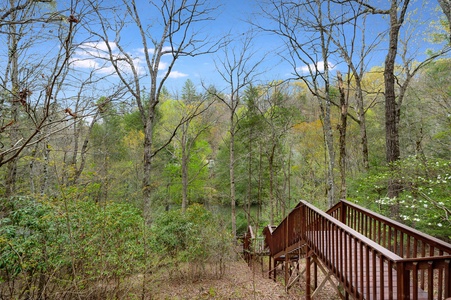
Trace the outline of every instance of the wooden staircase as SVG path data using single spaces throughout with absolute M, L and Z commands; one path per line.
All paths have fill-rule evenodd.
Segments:
M 266 246 L 269 251 L 270 276 L 275 279 L 277 266 L 282 265 L 285 272 L 285 283 L 288 289 L 300 276 L 305 275 L 305 300 L 314 298 L 327 281 L 332 283 L 341 299 L 414 299 L 437 299 L 441 300 L 451 297 L 451 244 L 447 243 L 352 203 L 342 200 L 326 212 L 322 211 L 305 201 L 301 201 L 277 227 L 269 226 L 263 230 Z M 324 274 L 322 283 L 318 283 L 318 267 Z M 302 273 L 299 269 L 300 259 L 305 259 L 305 268 Z

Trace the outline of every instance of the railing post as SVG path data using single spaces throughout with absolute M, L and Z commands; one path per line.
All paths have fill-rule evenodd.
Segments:
M 301 231 L 300 234 L 302 239 L 305 239 L 306 227 L 306 209 L 305 205 L 301 205 L 299 209 L 300 209 L 300 227 Z
M 308 253 L 306 257 L 306 298 L 304 299 L 308 300 L 311 300 L 311 257 L 311 253 Z
M 410 298 L 410 275 L 409 270 L 406 269 L 406 263 L 401 261 L 400 262 L 396 262 L 397 276 L 397 299 L 402 300 L 409 300 Z
M 341 209 L 340 220 L 343 224 L 347 225 L 346 221 L 347 211 L 347 206 L 343 201 L 339 202 L 341 203 L 340 207 Z
M 271 263 L 272 257 L 270 253 L 268 261 L 269 263 L 268 270 L 269 268 L 268 277 L 270 280 L 272 276 L 271 277 L 272 271 L 272 261 Z
M 286 218 L 285 231 L 285 239 L 284 243 L 285 257 L 284 265 L 285 269 L 284 268 L 285 274 L 285 285 L 288 286 L 288 279 L 289 259 L 289 255 L 287 251 L 287 249 L 289 246 L 289 238 L 288 240 L 289 232 L 289 225 L 290 225 L 289 221 L 290 217 L 290 213 L 289 213 Z
M 446 260 L 445 263 L 445 269 L 444 273 L 445 281 L 445 287 L 444 294 L 445 298 L 447 298 L 451 297 L 451 265 L 450 260 Z

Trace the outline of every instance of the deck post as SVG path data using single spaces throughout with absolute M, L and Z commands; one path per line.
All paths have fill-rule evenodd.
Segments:
M 410 298 L 410 275 L 409 270 L 406 269 L 406 267 L 405 262 L 396 262 L 397 276 L 397 299 L 402 300 L 409 300 Z
M 450 298 L 451 296 L 451 267 L 450 260 L 446 260 L 445 263 L 445 267 L 444 276 L 446 281 L 445 284 L 444 297 L 446 298 Z
M 277 261 L 274 257 L 273 260 L 273 278 L 276 283 L 277 272 L 276 267 L 277 269 Z
M 308 300 L 311 300 L 311 259 L 310 254 L 307 254 L 306 259 L 306 298 L 304 299 Z
M 344 224 L 347 225 L 346 220 L 347 208 L 345 203 L 341 201 L 340 203 L 341 209 L 340 221 Z
M 318 286 L 318 269 L 317 260 L 314 260 L 313 263 L 313 273 L 314 281 L 313 286 L 314 290 L 316 290 Z
M 290 225 L 289 221 L 290 213 L 289 213 L 286 218 L 285 233 L 284 245 L 285 251 L 285 259 L 284 264 L 285 270 L 285 283 L 286 287 L 288 284 L 289 274 L 288 276 L 289 266 L 289 254 L 287 250 L 288 250 L 289 245 L 289 241 L 288 237 L 289 233 L 289 225 Z
M 269 264 L 268 269 L 269 270 L 268 274 L 268 278 L 271 279 L 272 265 L 271 261 L 272 257 L 270 254 L 268 257 Z

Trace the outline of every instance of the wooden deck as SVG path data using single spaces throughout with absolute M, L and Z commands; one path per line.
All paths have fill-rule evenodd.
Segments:
M 279 262 L 287 264 L 294 258 L 306 258 L 306 300 L 314 297 L 316 288 L 322 288 L 317 283 L 317 267 L 325 271 L 327 277 L 334 276 L 343 292 L 342 298 L 365 299 L 411 299 L 415 300 L 432 299 L 446 299 L 451 296 L 451 245 L 346 201 L 342 201 L 325 213 L 305 201 L 301 201 L 298 205 L 277 227 L 269 226 L 264 229 L 265 242 L 270 254 L 270 265 L 272 259 L 274 268 Z M 289 256 L 299 247 L 303 247 L 302 255 Z M 288 271 L 284 281 L 288 283 Z

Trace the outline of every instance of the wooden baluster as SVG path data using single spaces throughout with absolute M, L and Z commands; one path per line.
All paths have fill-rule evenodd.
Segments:
M 385 248 L 387 248 L 389 250 L 393 252 L 392 243 L 392 231 L 391 227 L 388 226 L 388 230 L 387 245 Z
M 423 289 L 424 291 L 425 285 L 425 271 L 423 270 L 421 270 L 421 278 L 420 283 L 421 289 Z M 419 257 L 425 257 L 426 247 L 426 246 L 424 242 L 420 242 L 422 243 L 421 250 L 421 256 Z
M 393 251 L 394 253 L 399 255 L 397 251 L 398 249 L 398 230 L 394 229 L 394 236 L 395 234 L 394 238 L 395 238 L 393 242 L 394 247 Z
M 440 268 L 439 270 L 438 268 L 438 299 L 442 299 L 443 285 L 443 280 L 444 268 Z M 439 256 L 443 256 L 444 254 L 444 253 L 441 249 L 439 252 Z
M 409 258 L 411 257 L 411 238 L 408 234 L 407 237 L 407 244 L 406 251 L 407 249 L 406 257 Z
M 388 273 L 388 296 L 389 300 L 392 300 L 393 298 L 394 293 L 393 286 L 393 265 L 392 261 L 388 261 L 388 265 L 387 269 Z
M 373 250 L 371 251 L 372 259 L 372 277 L 373 285 L 372 283 L 373 291 L 373 299 L 379 299 L 375 296 L 377 296 L 377 281 L 376 264 L 377 256 L 375 251 Z
M 451 261 L 449 260 L 445 260 L 444 271 L 444 276 L 445 280 L 444 285 L 444 297 L 445 299 L 449 297 L 451 297 Z
M 358 271 L 357 267 L 359 263 L 358 247 L 358 243 L 357 239 L 353 239 L 354 243 L 354 248 L 353 246 L 354 252 L 355 253 L 351 253 L 351 257 L 353 258 L 354 262 L 353 261 L 354 273 L 354 287 L 355 285 L 354 295 L 357 296 L 358 287 L 359 287 Z M 360 261 L 361 263 L 361 260 Z
M 378 229 L 377 240 L 376 242 L 382 245 L 381 242 L 382 244 L 382 222 L 379 221 L 378 224 Z
M 401 254 L 397 254 L 401 257 L 404 257 L 404 233 L 400 231 L 400 251 L 399 253 Z
M 382 254 L 379 258 L 379 265 L 380 289 L 380 298 L 378 299 L 385 299 L 384 295 L 385 285 L 385 278 L 384 261 Z
M 418 263 L 416 262 L 413 263 L 412 276 L 413 296 L 413 300 L 417 300 L 418 298 L 418 271 L 419 273 L 418 267 Z
M 363 267 L 366 262 L 364 258 L 363 248 L 363 244 L 361 241 L 359 244 L 359 255 L 360 259 L 359 268 L 359 276 L 361 291 L 360 298 L 363 299 L 364 295 L 364 290 L 365 286 L 364 284 Z M 368 274 L 368 270 L 367 268 L 367 272 Z
M 428 296 L 428 300 L 433 300 L 433 288 L 434 284 L 433 263 L 431 260 L 429 263 L 428 261 L 428 266 L 427 270 L 428 276 L 428 291 L 427 289 Z
M 418 240 L 419 239 L 415 238 L 413 240 L 414 243 L 413 248 L 413 253 L 412 257 L 415 258 L 419 257 L 418 256 L 418 250 L 419 252 L 418 245 Z
M 343 232 L 341 228 L 339 231 L 339 239 L 340 243 L 339 252 L 339 260 L 340 264 L 339 268 L 340 276 L 340 280 L 343 282 L 345 278 L 345 275 L 343 271 L 343 262 L 344 258 L 343 251 Z

